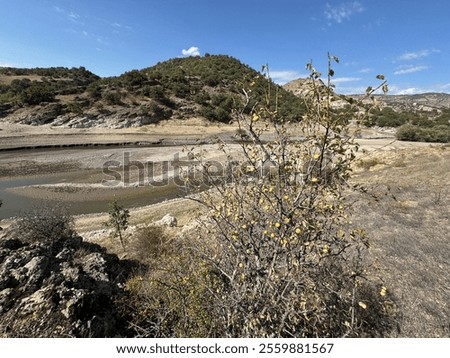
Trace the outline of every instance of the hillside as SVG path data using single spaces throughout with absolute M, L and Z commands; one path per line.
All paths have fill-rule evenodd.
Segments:
M 234 108 L 243 109 L 245 100 L 242 89 L 251 87 L 253 97 L 246 110 L 250 111 L 254 103 L 264 101 L 267 83 L 261 74 L 232 57 L 220 55 L 207 55 L 203 57 L 175 58 L 141 70 L 132 70 L 117 77 L 101 78 L 83 68 L 16 69 L 12 68 L 0 68 L 0 119 L 8 122 L 34 125 L 47 124 L 76 128 L 99 127 L 108 127 L 115 128 L 134 127 L 158 122 L 165 119 L 183 119 L 195 117 L 202 117 L 209 121 L 227 123 L 231 121 Z M 272 89 L 278 88 L 280 99 L 278 103 L 280 113 L 285 117 L 292 120 L 298 120 L 303 112 L 303 102 L 287 91 L 272 83 Z

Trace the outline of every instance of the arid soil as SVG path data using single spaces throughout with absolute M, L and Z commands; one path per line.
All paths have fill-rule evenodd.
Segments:
M 10 180 L 20 181 L 17 187 L 4 189 L 0 195 L 7 194 L 25 201 L 30 200 L 54 199 L 74 203 L 80 208 L 75 218 L 77 231 L 88 241 L 95 242 L 124 258 L 124 253 L 118 244 L 112 241 L 103 224 L 107 220 L 106 204 L 115 195 L 131 208 L 130 234 L 134 227 L 149 224 L 169 213 L 178 219 L 177 227 L 169 229 L 174 235 L 192 225 L 191 221 L 202 209 L 197 203 L 182 197 L 181 192 L 174 192 L 174 186 L 169 184 L 151 191 L 148 186 L 139 187 L 140 169 L 136 166 L 130 169 L 130 186 L 105 187 L 102 182 L 105 178 L 104 163 L 108 161 L 124 162 L 124 152 L 129 153 L 131 161 L 152 162 L 183 160 L 187 157 L 186 149 L 204 150 L 208 158 L 219 158 L 220 153 L 214 143 L 217 137 L 236 145 L 236 127 L 204 124 L 196 120 L 118 130 L 102 129 L 71 129 L 0 124 L 0 174 L 0 186 Z M 366 194 L 352 194 L 355 200 L 354 222 L 367 230 L 372 244 L 367 259 L 373 263 L 373 274 L 381 277 L 399 302 L 401 314 L 398 331 L 392 332 L 393 337 L 450 337 L 450 331 L 450 237 L 448 233 L 450 226 L 450 146 L 396 141 L 392 132 L 371 129 L 363 131 L 358 141 L 360 148 L 352 182 L 366 187 Z M 165 169 L 156 165 L 154 173 L 160 176 Z M 88 145 L 87 147 L 57 148 L 57 146 Z M 129 146 L 104 146 L 113 143 L 125 143 Z M 11 219 L 2 219 L 1 226 L 7 226 Z M 3 212 L 11 204 L 4 198 Z M 16 149 L 30 146 L 37 149 Z M 292 133 L 296 135 L 296 127 L 291 127 Z M 30 184 L 27 180 L 36 181 Z

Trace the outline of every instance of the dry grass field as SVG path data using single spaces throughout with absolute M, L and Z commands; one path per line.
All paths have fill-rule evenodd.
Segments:
M 384 279 L 386 284 L 398 299 L 400 318 L 397 332 L 392 332 L 393 337 L 450 337 L 450 179 L 450 146 L 440 146 L 432 148 L 406 149 L 384 152 L 375 152 L 361 160 L 353 181 L 363 185 L 368 189 L 368 194 L 374 195 L 377 199 L 371 198 L 367 195 L 360 195 L 355 205 L 354 222 L 365 228 L 369 234 L 372 245 L 368 259 L 374 263 L 374 273 Z

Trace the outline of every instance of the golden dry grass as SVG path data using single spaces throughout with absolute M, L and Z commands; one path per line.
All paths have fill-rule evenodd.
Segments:
M 42 77 L 43 76 L 33 75 L 19 75 L 17 76 L 0 76 L 0 84 L 6 85 L 10 85 L 13 80 L 17 80 L 28 79 L 31 81 L 41 81 Z
M 419 150 L 401 150 L 374 154 L 371 159 L 385 164 L 369 168 L 360 168 L 353 180 L 368 188 L 370 193 L 377 196 L 378 200 L 369 199 L 368 196 L 360 196 L 356 206 L 353 221 L 366 229 L 371 237 L 372 246 L 368 259 L 372 261 L 378 269 L 374 274 L 380 275 L 397 298 L 401 315 L 398 331 L 391 334 L 397 337 L 450 337 L 450 205 L 450 148 L 443 147 L 423 148 Z

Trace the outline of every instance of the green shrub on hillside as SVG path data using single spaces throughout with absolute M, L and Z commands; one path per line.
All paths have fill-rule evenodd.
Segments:
M 442 143 L 446 143 L 450 142 L 450 126 L 446 125 L 439 125 L 431 127 L 420 127 L 416 125 L 407 124 L 402 126 L 397 130 L 396 137 L 397 139 L 407 141 L 435 142 Z
M 414 120 L 418 121 L 422 119 L 420 115 L 414 112 L 405 111 L 401 112 L 396 111 L 390 107 L 385 107 L 382 109 L 375 109 L 371 110 L 371 115 L 365 120 L 364 124 L 368 126 L 391 127 L 398 127 L 409 122 Z
M 104 92 L 102 96 L 106 103 L 110 105 L 118 105 L 122 104 L 122 100 L 121 99 L 122 97 L 120 93 L 111 91 L 106 91 L 108 92 Z
M 44 83 L 36 82 L 32 82 L 29 87 L 24 90 L 20 92 L 19 97 L 20 101 L 25 104 L 32 105 L 37 105 L 43 102 L 53 102 L 55 98 L 55 94 L 50 87 L 50 86 Z

